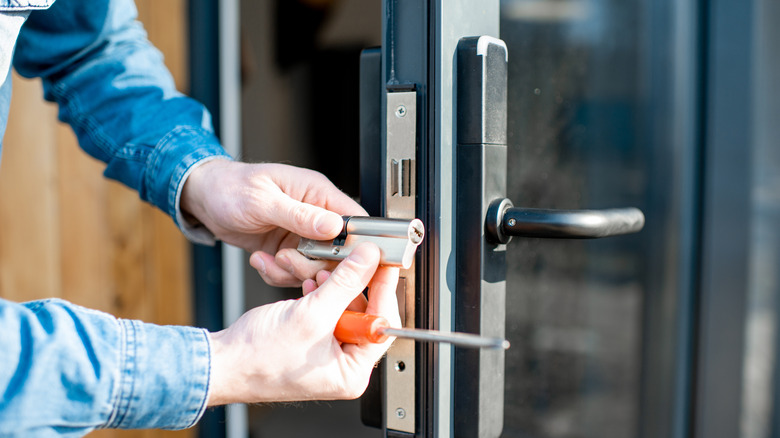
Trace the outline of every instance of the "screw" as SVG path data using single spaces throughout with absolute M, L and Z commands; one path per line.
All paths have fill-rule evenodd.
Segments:
M 512 218 L 511 217 L 508 221 L 508 226 L 513 227 L 516 225 L 516 219 Z
M 337 247 L 334 247 L 332 250 L 332 254 L 334 255 L 338 255 L 340 251 L 341 250 Z
M 407 111 L 406 107 L 403 105 L 399 105 L 395 113 L 397 117 L 403 117 L 406 115 Z
M 397 408 L 395 412 L 397 418 L 401 419 L 405 418 L 406 414 L 405 410 L 402 408 Z

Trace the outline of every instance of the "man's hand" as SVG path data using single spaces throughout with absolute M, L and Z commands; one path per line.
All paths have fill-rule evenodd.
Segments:
M 343 227 L 342 215 L 367 215 L 364 209 L 337 188 L 323 175 L 315 171 L 279 164 L 251 164 L 221 160 L 215 160 L 198 167 L 189 177 L 182 191 L 181 210 L 195 217 L 222 241 L 243 248 L 251 253 L 250 262 L 268 284 L 283 286 L 297 286 L 305 279 L 311 279 L 322 269 L 330 270 L 336 265 L 331 262 L 308 260 L 295 250 L 301 236 L 317 240 L 335 239 Z
M 390 345 L 391 339 L 382 344 L 353 345 L 338 343 L 333 334 L 337 321 L 348 306 L 360 311 L 385 317 L 395 327 L 401 327 L 395 292 L 399 273 L 397 268 L 378 267 L 379 251 L 374 244 L 361 244 L 329 275 L 325 271 L 316 276 L 322 285 L 308 279 L 304 284 L 304 297 L 297 300 L 282 301 L 250 310 L 229 328 L 211 335 L 213 352 L 209 406 L 239 402 L 243 403 L 357 398 L 365 390 L 373 367 Z M 369 298 L 362 308 L 353 308 L 362 302 L 356 299 L 369 284 Z

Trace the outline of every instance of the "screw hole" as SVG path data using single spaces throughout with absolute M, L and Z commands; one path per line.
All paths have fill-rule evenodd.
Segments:
M 395 365 L 395 369 L 399 372 L 403 372 L 405 369 L 405 363 L 402 361 L 397 361 Z

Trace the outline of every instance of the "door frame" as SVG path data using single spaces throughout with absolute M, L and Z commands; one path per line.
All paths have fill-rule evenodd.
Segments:
M 445 330 L 454 330 L 455 258 L 455 184 L 456 180 L 455 145 L 455 60 L 458 41 L 463 37 L 487 35 L 499 38 L 499 0 L 383 0 L 382 85 L 414 84 L 418 91 L 417 168 L 417 214 L 426 225 L 426 237 L 417 261 L 416 327 Z M 417 435 L 429 437 L 453 437 L 453 348 L 446 344 L 418 344 L 416 354 L 418 366 L 416 403 Z M 381 120 L 382 146 L 386 145 L 387 119 L 383 113 Z M 386 108 L 387 98 L 383 92 L 381 108 Z

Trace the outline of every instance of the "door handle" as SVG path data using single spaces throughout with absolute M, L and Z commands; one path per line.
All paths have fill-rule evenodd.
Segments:
M 485 223 L 485 233 L 488 241 L 495 244 L 507 244 L 512 236 L 545 238 L 586 239 L 606 237 L 634 233 L 642 229 L 645 222 L 644 214 L 637 208 L 622 208 L 595 210 L 564 210 L 525 208 L 514 207 L 509 199 L 504 198 L 492 201 L 487 211 Z

